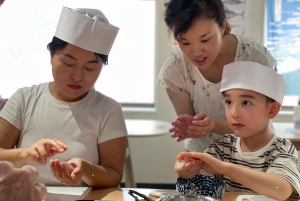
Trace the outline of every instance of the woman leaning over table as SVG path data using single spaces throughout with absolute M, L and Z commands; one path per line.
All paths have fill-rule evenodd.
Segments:
M 19 89 L 9 100 L 0 114 L 0 160 L 6 160 L 11 162 L 17 167 L 21 167 L 27 164 L 33 164 L 39 172 L 39 181 L 47 185 L 56 185 L 106 187 L 117 187 L 122 179 L 127 143 L 127 133 L 122 110 L 119 103 L 95 90 L 93 87 L 99 76 L 103 65 L 107 64 L 108 55 L 118 31 L 117 27 L 111 26 L 101 11 L 92 9 L 78 9 L 74 10 L 64 7 L 62 11 L 55 35 L 48 47 L 51 57 L 52 72 L 54 81 Z
M 227 124 L 224 110 L 224 106 L 222 102 L 223 98 L 220 92 L 220 82 L 224 65 L 237 61 L 253 61 L 269 67 L 276 67 L 276 62 L 267 49 L 262 45 L 247 37 L 235 34 L 230 34 L 230 27 L 225 18 L 224 6 L 221 0 L 170 0 L 165 6 L 165 21 L 177 44 L 171 55 L 165 62 L 161 70 L 159 77 L 159 83 L 163 85 L 174 107 L 178 117 L 172 124 L 174 127 L 169 130 L 174 133 L 172 138 L 178 138 L 177 141 L 185 140 L 185 151 L 198 151 L 202 152 L 212 143 L 224 134 L 232 132 Z

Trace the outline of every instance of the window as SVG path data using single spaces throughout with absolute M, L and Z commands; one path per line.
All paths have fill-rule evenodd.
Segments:
M 300 2 L 295 0 L 267 0 L 266 8 L 267 10 L 267 17 L 266 46 L 278 62 L 278 72 L 282 75 L 286 82 L 287 86 L 286 92 L 283 104 L 284 107 L 289 108 L 297 104 L 297 101 L 300 94 Z
M 50 55 L 46 47 L 54 35 L 62 7 L 65 6 L 71 8 L 94 8 L 103 11 L 110 23 L 120 28 L 118 35 L 108 59 L 108 66 L 104 67 L 100 76 L 95 86 L 96 89 L 122 103 L 136 105 L 141 104 L 150 105 L 154 105 L 155 47 L 155 1 L 127 0 L 61 0 L 57 1 L 35 0 L 26 1 L 22 0 L 6 1 L 0 9 L 0 25 L 1 29 L 0 46 L 0 92 L 3 97 L 10 97 L 18 88 L 46 82 L 53 80 L 51 70 L 50 59 Z

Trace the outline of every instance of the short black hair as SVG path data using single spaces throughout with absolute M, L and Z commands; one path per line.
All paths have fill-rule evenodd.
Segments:
M 267 96 L 266 97 L 266 104 L 273 102 L 277 102 L 275 100 Z
M 275 100 L 265 95 L 264 95 L 266 98 L 266 103 L 267 105 L 272 102 L 277 102 Z M 224 96 L 222 97 L 225 97 L 225 92 L 227 91 L 224 91 L 220 93 Z
M 190 29 L 197 19 L 214 19 L 220 28 L 221 28 L 225 19 L 225 13 L 224 6 L 221 0 L 171 0 L 163 5 L 166 7 L 165 14 L 165 23 L 173 33 L 175 40 L 179 41 L 178 38 L 179 34 L 184 33 Z
M 53 57 L 54 54 L 57 50 L 61 50 L 62 49 L 69 44 L 69 43 L 58 38 L 54 36 L 52 40 L 47 46 L 47 48 L 50 52 L 51 57 Z M 98 54 L 100 53 L 94 53 L 94 54 L 102 59 L 103 63 L 103 64 L 107 65 L 108 63 L 108 55 Z

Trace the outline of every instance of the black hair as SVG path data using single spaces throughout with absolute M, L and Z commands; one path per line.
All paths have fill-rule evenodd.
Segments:
M 275 100 L 265 95 L 264 95 L 266 98 L 266 103 L 267 105 L 272 102 L 277 102 Z M 220 93 L 224 96 L 222 97 L 225 97 L 225 92 L 227 91 L 224 91 Z
M 69 43 L 66 42 L 54 36 L 52 40 L 47 46 L 47 48 L 50 52 L 51 57 L 53 57 L 53 56 L 55 52 L 55 51 L 63 49 L 63 48 L 69 44 Z M 103 63 L 103 64 L 107 65 L 108 63 L 108 55 L 98 54 L 100 53 L 94 53 L 94 54 L 102 59 Z
M 268 104 L 272 102 L 277 102 L 275 100 L 267 96 L 266 97 L 266 104 Z
M 166 7 L 165 14 L 165 22 L 169 29 L 173 32 L 174 38 L 178 41 L 179 34 L 184 33 L 189 30 L 198 19 L 214 19 L 217 24 L 221 28 L 225 19 L 225 13 L 224 6 L 221 0 L 171 0 L 163 5 Z M 226 20 L 226 29 L 224 34 L 229 34 L 231 29 L 229 25 Z

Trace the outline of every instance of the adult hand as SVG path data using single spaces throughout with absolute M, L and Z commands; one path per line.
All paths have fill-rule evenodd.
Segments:
M 68 186 L 71 186 L 76 185 L 83 175 L 83 164 L 82 159 L 78 158 L 74 158 L 65 162 L 60 162 L 59 160 L 55 159 L 50 161 L 50 168 L 52 173 L 57 180 L 64 184 Z
M 47 191 L 45 185 L 37 182 L 39 174 L 34 167 L 28 165 L 21 168 L 14 168 L 13 164 L 5 161 L 1 161 L 0 164 L 0 200 L 11 201 L 16 201 L 14 200 L 23 201 L 41 201 L 45 198 Z
M 179 155 L 174 167 L 175 172 L 177 173 L 178 177 L 187 178 L 193 178 L 201 169 L 201 162 L 197 159 L 192 159 L 179 157 L 181 155 Z
M 178 137 L 177 138 L 178 143 L 179 142 L 185 139 L 190 138 L 199 138 L 204 137 L 211 132 L 215 125 L 213 118 L 204 113 L 199 113 L 201 114 L 198 114 L 193 117 L 189 115 L 182 115 L 178 116 L 177 120 L 171 123 L 174 127 L 169 130 L 170 132 L 174 132 L 175 133 L 171 136 L 174 138 Z
M 207 153 L 191 152 L 182 152 L 182 153 L 178 155 L 177 160 L 181 161 L 187 158 L 190 160 L 199 160 L 200 168 L 201 169 L 202 169 L 209 173 L 214 174 L 224 174 L 224 171 L 225 173 L 227 167 L 227 163 L 217 159 Z
M 47 159 L 59 153 L 64 153 L 67 149 L 67 145 L 60 141 L 53 139 L 41 139 L 29 148 L 25 148 L 21 151 L 20 156 L 24 159 L 26 163 L 36 163 L 39 165 L 45 165 L 47 161 Z

